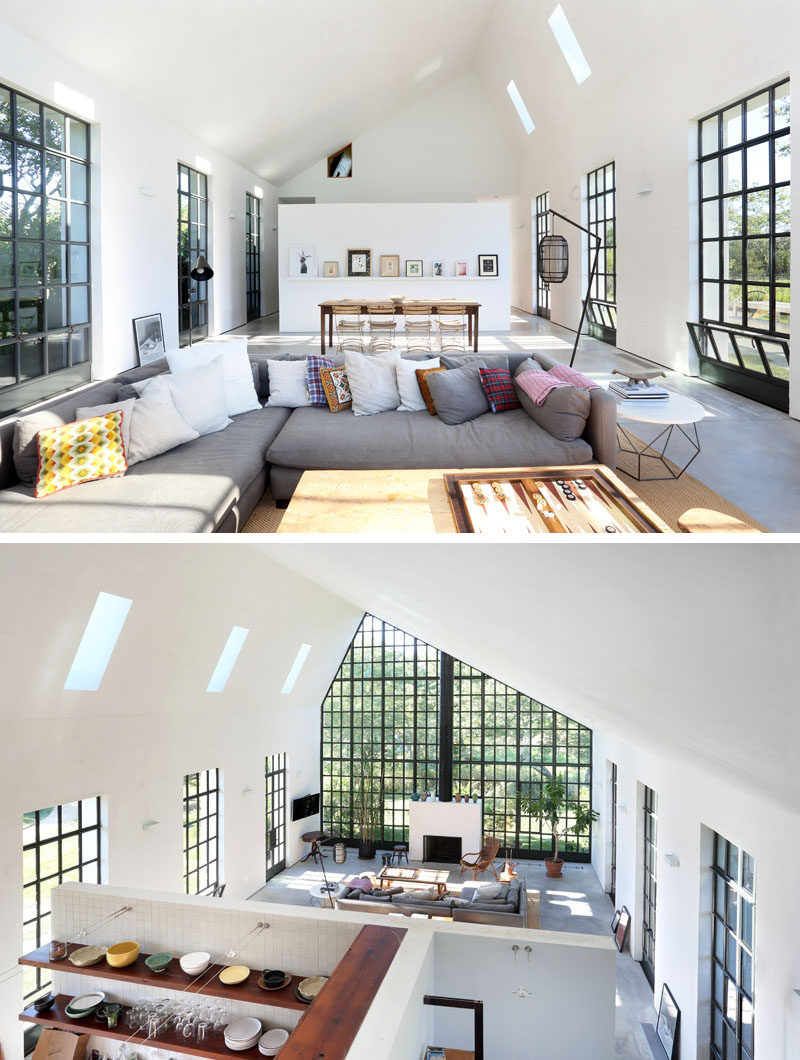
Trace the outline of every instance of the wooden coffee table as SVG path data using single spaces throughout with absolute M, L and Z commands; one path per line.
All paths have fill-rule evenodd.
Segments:
M 446 892 L 449 873 L 444 870 L 437 870 L 393 867 L 384 867 L 378 875 L 378 879 L 381 880 L 381 887 L 385 882 L 402 883 L 404 887 L 421 889 L 436 886 L 438 894 Z
M 348 470 L 324 471 L 307 471 L 303 475 L 283 517 L 278 532 L 285 534 L 364 534 L 394 536 L 453 534 L 458 533 L 443 475 L 470 473 L 486 476 L 487 468 L 476 469 Z M 592 471 L 600 471 L 635 510 L 661 533 L 674 532 L 619 477 L 602 465 L 585 465 L 566 468 L 543 467 L 504 469 L 503 475 L 523 472 L 527 475 L 560 471 L 567 477 L 573 478 Z

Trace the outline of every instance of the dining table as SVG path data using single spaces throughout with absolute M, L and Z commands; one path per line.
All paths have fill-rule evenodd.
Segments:
M 371 305 L 386 304 L 386 300 L 351 299 L 328 299 L 320 303 L 320 333 L 321 353 L 324 357 L 326 350 L 326 331 L 327 333 L 327 344 L 330 348 L 334 345 L 333 334 L 333 307 L 339 305 L 358 306 L 361 312 L 367 314 Z M 452 299 L 451 303 L 464 306 L 468 330 L 468 344 L 476 354 L 478 350 L 479 316 L 480 302 Z M 423 300 L 399 299 L 394 301 L 396 313 L 402 316 L 405 305 L 422 304 L 432 306 L 432 316 L 437 314 L 439 305 L 446 307 L 449 300 Z

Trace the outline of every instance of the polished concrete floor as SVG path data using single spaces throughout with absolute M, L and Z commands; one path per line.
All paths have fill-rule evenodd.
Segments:
M 539 915 L 542 929 L 609 936 L 613 908 L 590 865 L 566 864 L 562 880 L 547 879 L 543 862 L 519 862 L 517 869 L 529 889 L 540 893 Z M 640 1026 L 641 1022 L 655 1025 L 656 1015 L 653 1005 L 653 993 L 638 963 L 627 954 L 619 954 L 617 960 L 616 1034 L 616 1057 L 626 1060 L 653 1060 Z M 360 861 L 354 850 L 348 850 L 345 863 L 337 866 L 330 855 L 330 848 L 324 848 L 328 851 L 323 870 L 311 860 L 294 865 L 279 874 L 252 896 L 250 900 L 309 906 L 312 891 L 324 882 L 339 883 L 365 871 L 380 871 L 380 860 Z M 461 883 L 469 877 L 460 877 L 457 866 L 426 863 L 427 868 L 448 869 L 453 882 Z
M 800 422 L 784 414 L 695 378 L 668 371 L 667 386 L 698 400 L 708 413 L 698 428 L 702 451 L 691 466 L 690 473 L 773 532 L 800 533 Z M 541 351 L 567 361 L 575 334 L 545 320 L 513 309 L 510 332 L 480 334 L 479 348 L 485 352 L 507 350 Z M 255 320 L 232 333 L 248 335 L 251 344 L 290 349 L 318 349 L 319 333 L 280 334 L 278 314 Z M 606 344 L 585 336 L 581 340 L 575 367 L 589 374 L 608 374 L 615 367 L 621 368 L 647 363 Z M 651 440 L 644 425 L 637 425 L 639 435 Z

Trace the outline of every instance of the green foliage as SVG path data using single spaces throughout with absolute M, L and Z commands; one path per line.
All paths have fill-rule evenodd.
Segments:
M 358 825 L 360 840 L 365 843 L 375 842 L 382 829 L 384 797 L 384 770 L 379 748 L 374 744 L 363 744 L 361 748 L 359 773 L 353 789 L 353 816 Z
M 586 831 L 599 816 L 598 812 L 586 805 L 573 800 L 567 800 L 566 789 L 563 779 L 557 776 L 549 776 L 539 782 L 536 790 L 529 788 L 520 792 L 518 798 L 521 811 L 547 825 L 553 837 L 553 860 L 559 860 L 559 840 L 566 833 L 577 835 Z M 568 818 L 572 819 L 571 823 L 567 824 Z

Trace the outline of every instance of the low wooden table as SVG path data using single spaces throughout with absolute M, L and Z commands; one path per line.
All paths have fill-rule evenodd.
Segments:
M 375 304 L 380 300 L 346 299 L 329 299 L 319 303 L 320 313 L 320 323 L 321 355 L 326 355 L 326 330 L 328 334 L 328 343 L 332 348 L 334 344 L 333 337 L 333 315 L 332 308 L 336 305 L 349 305 L 358 306 L 363 314 L 367 314 L 371 304 Z M 460 306 L 464 305 L 468 331 L 468 345 L 472 345 L 474 352 L 478 353 L 479 317 L 480 303 L 473 301 L 450 299 Z M 419 300 L 424 304 L 432 306 L 432 314 L 436 315 L 438 302 L 445 303 L 448 299 Z M 404 311 L 402 302 L 395 305 L 395 313 L 402 316 Z M 405 301 L 413 304 L 414 300 L 405 298 Z M 382 300 L 380 304 L 384 304 L 389 300 Z
M 402 883 L 404 887 L 421 889 L 429 887 L 436 886 L 438 894 L 443 894 L 447 889 L 448 872 L 443 870 L 390 867 L 384 867 L 378 875 L 382 888 L 385 882 L 394 883 Z
M 367 534 L 392 536 L 427 535 L 438 533 L 456 534 L 457 530 L 443 475 L 468 472 L 485 476 L 485 469 L 447 469 L 307 471 L 303 475 L 280 524 L 279 533 Z M 635 509 L 662 533 L 674 533 L 619 477 L 601 464 L 568 468 L 506 469 L 503 473 L 564 471 L 569 477 L 579 477 L 582 472 L 599 469 Z

